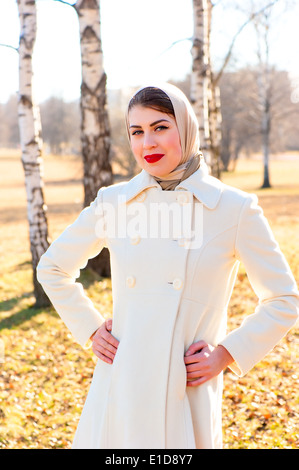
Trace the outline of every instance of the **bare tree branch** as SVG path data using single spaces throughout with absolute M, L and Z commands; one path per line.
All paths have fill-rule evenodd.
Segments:
M 6 44 L 0 43 L 0 47 L 6 47 L 14 50 L 18 53 L 19 53 L 19 49 L 16 47 Z
M 73 8 L 75 8 L 75 4 L 68 3 L 67 1 L 61 0 L 52 0 L 66 5 L 67 5 Z
M 251 23 L 252 19 L 253 20 L 262 13 L 273 6 L 281 0 L 273 0 L 273 1 L 265 6 L 261 9 L 256 12 L 253 12 L 245 22 L 241 26 L 234 36 L 233 38 L 227 54 L 226 55 L 223 63 L 221 68 L 217 74 L 214 79 L 216 84 L 218 83 L 230 59 L 232 54 L 233 48 L 238 37 L 246 26 Z
M 217 85 L 230 59 L 232 54 L 233 48 L 238 37 L 246 26 L 254 19 L 262 13 L 276 4 L 279 0 L 274 0 L 256 12 L 253 12 L 250 16 L 241 26 L 234 36 L 228 51 L 226 55 L 222 66 L 218 73 L 214 77 L 215 86 Z M 181 42 L 186 41 L 191 41 L 194 39 L 192 38 L 185 38 L 174 41 L 168 48 L 161 52 L 158 56 L 159 57 L 169 51 L 172 47 Z M 218 1 L 211 6 L 216 7 L 222 1 Z M 53 0 L 58 2 L 67 3 L 62 0 Z
M 193 38 L 191 37 L 187 38 L 183 38 L 175 41 L 168 47 L 157 56 L 157 58 L 161 57 L 164 54 L 169 51 L 172 47 L 181 42 L 188 41 L 192 41 Z M 55 0 L 58 1 L 60 0 Z

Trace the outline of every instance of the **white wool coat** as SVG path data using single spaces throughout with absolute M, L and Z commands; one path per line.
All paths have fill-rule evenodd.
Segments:
M 78 219 L 62 233 L 41 258 L 38 268 L 38 278 L 59 314 L 80 344 L 86 348 L 90 337 L 102 323 L 103 319 L 76 280 L 88 259 L 98 254 L 104 246 L 109 248 L 111 259 L 113 302 L 113 335 L 120 341 L 113 365 L 97 360 L 91 385 L 73 443 L 73 448 L 144 449 L 163 449 L 222 448 L 221 408 L 222 398 L 222 374 L 195 388 L 187 387 L 184 353 L 193 342 L 203 340 L 215 346 L 222 343 L 236 361 L 229 367 L 239 376 L 244 375 L 269 352 L 294 324 L 298 316 L 298 290 L 287 263 L 274 238 L 255 196 L 230 187 L 210 176 L 201 168 L 172 191 L 163 191 L 156 181 L 144 170 L 130 181 L 101 188 L 95 201 L 79 215 Z M 228 306 L 240 260 L 244 265 L 251 284 L 259 299 L 255 312 L 246 317 L 242 325 L 228 334 L 226 330 Z M 182 224 L 167 233 L 166 227 L 172 225 L 171 213 Z M 164 225 L 160 230 L 157 224 L 157 206 Z

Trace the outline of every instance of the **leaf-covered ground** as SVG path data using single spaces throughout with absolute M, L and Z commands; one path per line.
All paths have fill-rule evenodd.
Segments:
M 91 351 L 83 351 L 81 347 L 77 345 L 55 312 L 50 308 L 45 311 L 35 310 L 30 307 L 33 297 L 25 296 L 15 300 L 8 317 L 0 322 L 1 336 L 5 343 L 5 361 L 1 367 L 0 398 L 0 448 L 70 448 L 76 426 L 92 376 L 95 360 Z M 106 281 L 100 281 L 97 287 L 98 293 L 101 297 L 101 302 L 107 302 L 107 312 L 111 303 L 110 286 Z M 4 303 L 1 308 L 10 306 Z
M 95 363 L 91 350 L 84 350 L 76 343 L 53 309 L 35 310 L 33 306 L 30 258 L 26 217 L 26 203 L 22 169 L 18 156 L 0 156 L 0 228 L 1 232 L 0 313 L 0 345 L 4 353 L 3 361 L 0 365 L 0 448 L 7 449 L 70 448 L 89 387 Z M 297 324 L 265 359 L 258 364 L 242 379 L 227 370 L 224 376 L 223 425 L 224 448 L 299 448 L 299 329 Z M 260 165 L 255 162 L 241 162 L 235 175 L 223 175 L 223 180 L 249 191 L 257 193 L 274 232 L 298 282 L 299 276 L 299 257 L 298 252 L 299 230 L 299 187 L 295 176 L 299 169 L 299 160 L 289 162 L 273 162 L 274 189 L 258 191 Z M 81 208 L 82 188 L 80 181 L 81 163 L 71 158 L 58 159 L 53 157 L 46 160 L 46 198 L 49 208 L 50 233 L 54 239 L 67 224 L 73 220 Z M 235 328 L 255 308 L 256 298 L 249 285 L 246 274 L 241 265 L 229 309 L 229 329 Z M 111 280 L 100 279 L 93 272 L 83 272 L 81 281 L 98 309 L 107 317 L 111 316 Z

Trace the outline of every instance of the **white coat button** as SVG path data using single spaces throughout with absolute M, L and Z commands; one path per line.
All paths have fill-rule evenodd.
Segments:
M 135 285 L 136 281 L 134 277 L 133 276 L 129 276 L 128 278 L 127 276 L 126 283 L 129 288 L 133 288 Z
M 185 238 L 182 238 L 178 239 L 178 246 L 183 247 L 189 249 L 190 245 L 190 240 Z
M 182 191 L 179 195 L 178 193 L 177 199 L 178 203 L 182 205 L 187 203 L 189 200 L 188 195 L 183 193 Z
M 136 196 L 136 200 L 139 202 L 143 202 L 145 200 L 146 196 L 145 192 L 143 192 L 141 193 Z
M 139 234 L 136 235 L 132 237 L 131 236 L 130 242 L 131 240 L 131 244 L 136 245 L 140 242 L 141 238 Z
M 181 289 L 183 285 L 183 283 L 181 279 L 177 278 L 175 280 L 174 278 L 173 284 L 173 288 L 177 290 Z

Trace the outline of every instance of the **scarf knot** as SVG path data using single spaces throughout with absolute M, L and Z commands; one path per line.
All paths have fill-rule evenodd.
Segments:
M 186 162 L 182 164 L 177 167 L 166 177 L 160 178 L 154 176 L 154 179 L 159 183 L 163 190 L 174 190 L 176 186 L 193 174 L 200 167 L 201 159 L 203 156 L 201 152 L 198 152 Z

